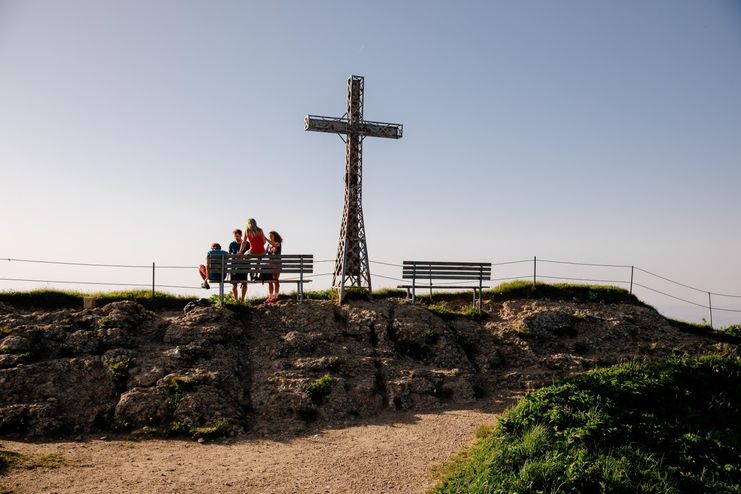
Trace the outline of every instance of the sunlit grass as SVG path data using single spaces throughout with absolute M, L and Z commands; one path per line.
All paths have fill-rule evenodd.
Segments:
M 577 377 L 563 380 L 534 392 L 507 411 L 493 428 L 479 430 L 477 443 L 450 466 L 438 468 L 445 476 L 432 493 L 557 492 L 623 492 L 627 493 L 702 492 L 741 492 L 741 425 L 738 420 L 738 411 L 741 406 L 741 358 L 731 355 L 675 358 L 662 363 L 647 365 L 628 363 L 589 372 Z
M 66 291 L 41 289 L 29 291 L 8 291 L 0 292 L 0 301 L 19 307 L 28 307 L 41 309 L 82 308 L 84 298 L 94 298 L 98 307 L 112 302 L 125 300 L 134 301 L 149 309 L 182 309 L 187 302 L 197 299 L 195 297 L 175 295 L 163 292 L 155 292 L 154 298 L 150 290 L 141 290 L 119 291 L 86 293 L 75 291 Z

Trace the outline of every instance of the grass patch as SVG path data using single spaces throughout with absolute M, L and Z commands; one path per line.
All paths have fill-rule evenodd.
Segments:
M 692 323 L 666 318 L 670 325 L 681 331 L 693 334 L 700 334 L 714 337 L 722 341 L 733 343 L 741 343 L 741 324 L 732 324 L 722 328 L 715 330 L 706 322 L 698 323 Z
M 448 320 L 462 317 L 463 318 L 479 321 L 486 319 L 487 315 L 486 313 L 473 306 L 466 307 L 462 309 L 452 309 L 444 304 L 438 303 L 435 303 L 424 306 L 429 310 L 443 319 Z
M 741 324 L 733 324 L 717 330 L 717 333 L 732 339 L 736 342 L 741 342 Z
M 189 302 L 197 299 L 191 296 L 183 296 L 170 294 L 162 292 L 155 292 L 154 298 L 151 291 L 143 290 L 133 290 L 131 291 L 126 291 L 99 293 L 87 295 L 96 298 L 99 306 L 113 302 L 127 300 L 136 302 L 150 310 L 181 310 Z
M 96 298 L 98 307 L 113 302 L 127 300 L 136 302 L 151 310 L 181 310 L 188 301 L 195 300 L 195 297 L 180 296 L 157 291 L 152 298 L 152 292 L 147 290 L 139 290 L 104 292 L 86 293 L 75 291 L 41 290 L 31 290 L 33 291 L 20 292 L 12 291 L 0 292 L 0 301 L 7 303 L 15 307 L 46 309 L 60 309 L 64 308 L 81 309 L 83 305 L 83 299 L 87 297 Z
M 71 291 L 63 291 L 39 289 L 30 291 L 8 291 L 0 292 L 0 301 L 7 303 L 15 307 L 28 307 L 44 309 L 79 308 L 83 308 L 83 299 L 86 295 L 81 292 Z
M 373 292 L 373 297 L 378 299 L 397 298 L 406 298 L 407 294 L 405 289 L 384 288 Z
M 690 333 L 704 333 L 708 334 L 713 332 L 713 329 L 706 323 L 693 323 L 681 321 L 669 318 L 667 318 L 667 322 L 672 326 L 682 331 Z
M 493 301 L 502 301 L 522 298 L 543 299 L 599 303 L 626 303 L 643 306 L 648 306 L 626 290 L 618 287 L 606 285 L 588 285 L 564 283 L 549 284 L 537 283 L 533 286 L 534 283 L 520 280 L 501 284 L 492 289 L 484 291 L 485 297 Z
M 169 406 L 171 411 L 175 410 L 182 400 L 185 393 L 193 389 L 195 384 L 193 377 L 182 375 L 174 375 L 169 377 L 165 384 L 166 387 L 170 395 Z M 177 427 L 173 428 L 179 432 L 183 432 Z
M 304 291 L 304 300 L 323 300 L 338 301 L 338 291 L 335 289 L 325 289 L 327 290 L 322 290 Z
M 628 493 L 701 492 L 741 492 L 741 423 L 737 420 L 741 406 L 741 357 L 727 355 L 719 356 L 673 358 L 662 363 L 649 365 L 628 363 L 589 372 L 577 377 L 563 380 L 534 392 L 505 413 L 493 429 L 482 432 L 480 439 L 468 452 L 468 460 L 458 465 L 431 493 L 555 492 L 623 492 Z
M 341 362 L 338 356 L 330 356 L 326 361 L 326 369 L 330 371 L 338 371 L 341 365 Z
M 306 386 L 306 391 L 314 404 L 321 404 L 324 400 L 331 392 L 332 385 L 335 379 L 327 373 L 319 378 L 314 380 Z
M 107 369 L 113 383 L 117 390 L 121 391 L 125 389 L 129 377 L 128 370 L 134 362 L 129 356 L 122 355 L 110 359 L 107 364 Z
M 227 424 L 225 421 L 221 420 L 215 422 L 208 426 L 191 428 L 189 431 L 190 435 L 195 439 L 206 438 L 212 438 L 222 436 L 224 435 Z
M 532 330 L 528 325 L 522 322 L 514 326 L 515 331 L 519 337 L 524 338 L 531 338 L 534 334 Z
M 0 471 L 9 468 L 33 469 L 38 468 L 56 468 L 66 463 L 64 456 L 60 453 L 55 453 L 36 455 L 25 455 L 5 450 L 0 450 Z

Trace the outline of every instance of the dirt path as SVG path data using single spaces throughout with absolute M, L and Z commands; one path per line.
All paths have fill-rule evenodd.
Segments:
M 83 442 L 34 443 L 2 441 L 3 449 L 27 455 L 58 453 L 64 456 L 65 463 L 58 468 L 10 469 L 0 480 L 0 492 L 27 493 L 245 493 L 423 493 L 434 484 L 433 467 L 447 461 L 473 440 L 476 429 L 483 424 L 491 424 L 512 400 L 498 400 L 477 409 L 461 409 L 419 414 L 391 412 L 372 421 L 339 429 L 326 429 L 309 436 L 295 438 L 237 439 L 221 443 L 201 444 L 193 441 L 155 440 L 138 441 L 97 439 Z

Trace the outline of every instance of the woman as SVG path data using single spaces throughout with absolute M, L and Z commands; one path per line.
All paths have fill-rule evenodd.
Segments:
M 265 237 L 262 229 L 258 227 L 255 219 L 249 217 L 245 229 L 245 236 L 242 241 L 241 248 L 239 254 L 261 255 L 266 253 L 265 246 Z
M 265 246 L 265 239 L 263 231 L 257 224 L 254 218 L 248 218 L 245 229 L 244 235 L 239 253 L 239 255 L 246 254 L 256 256 L 261 256 L 266 253 Z M 255 271 L 253 275 L 253 279 L 258 279 L 259 275 L 259 270 L 260 262 L 258 259 L 255 264 Z

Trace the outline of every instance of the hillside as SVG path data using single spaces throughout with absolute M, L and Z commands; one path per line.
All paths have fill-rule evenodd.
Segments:
M 245 434 L 299 434 L 329 425 L 344 424 L 388 410 L 432 411 L 441 407 L 474 403 L 501 389 L 526 392 L 559 377 L 627 360 L 651 361 L 673 354 L 717 353 L 736 346 L 706 332 L 682 332 L 651 308 L 639 304 L 521 299 L 485 302 L 483 316 L 458 312 L 464 301 L 448 300 L 449 310 L 413 306 L 400 299 L 355 301 L 341 307 L 329 301 L 312 300 L 300 305 L 290 301 L 233 312 L 228 309 L 202 308 L 187 312 L 153 312 L 134 302 L 123 301 L 92 309 L 35 310 L 2 304 L 0 310 L 0 432 L 4 437 L 43 438 L 74 437 L 103 432 L 147 437 L 181 435 L 200 437 Z

